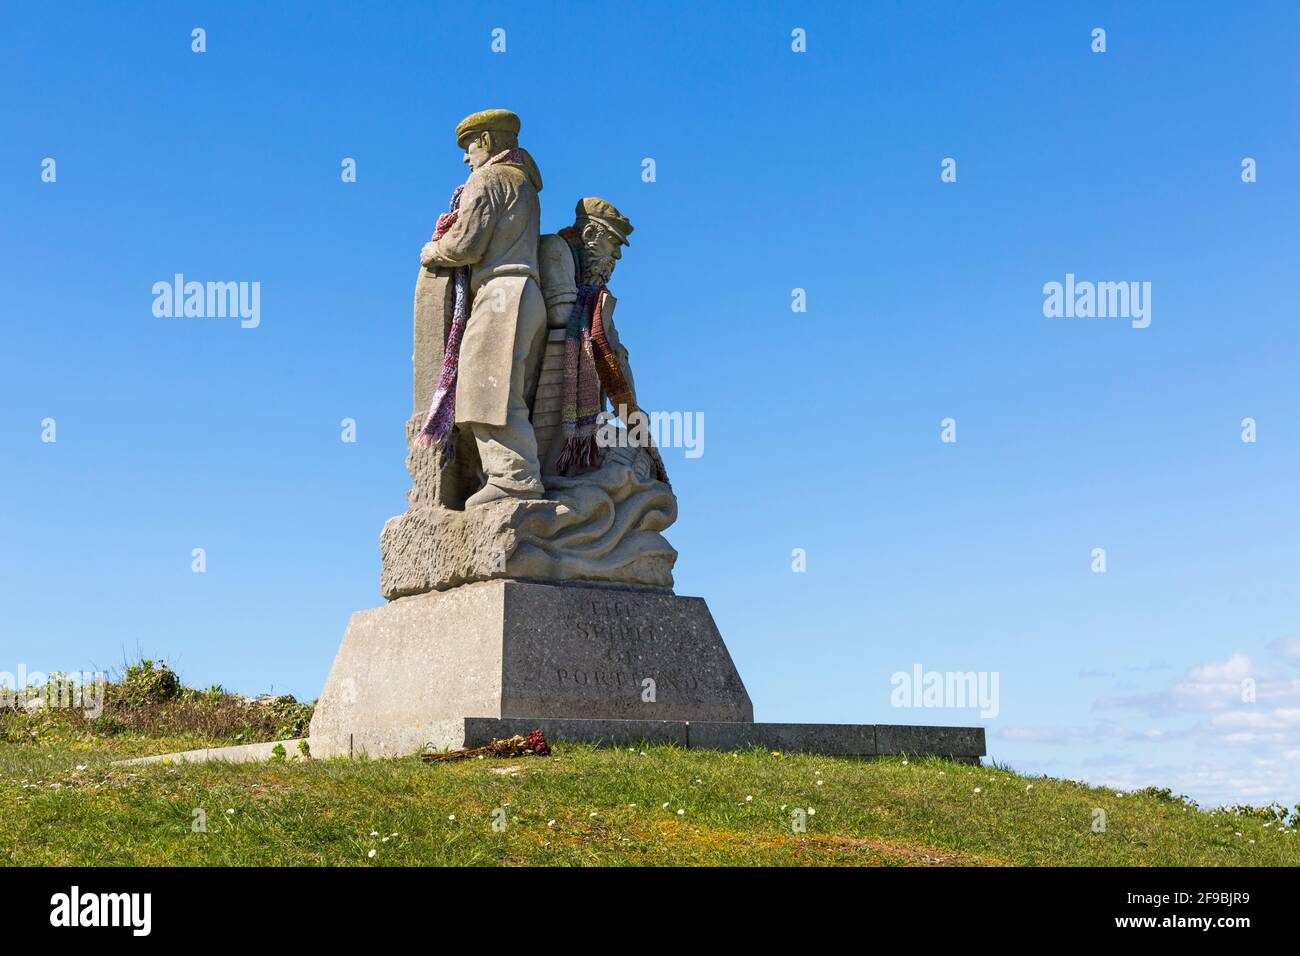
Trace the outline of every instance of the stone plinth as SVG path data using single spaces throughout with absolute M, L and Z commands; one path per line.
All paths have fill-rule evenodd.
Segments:
M 670 488 L 652 477 L 649 456 L 638 448 L 609 448 L 601 469 L 578 478 L 546 477 L 546 497 L 536 500 L 508 499 L 460 510 L 442 505 L 431 495 L 420 494 L 421 478 L 435 468 L 430 450 L 412 449 L 410 460 L 416 482 L 409 511 L 388 521 L 381 534 L 381 594 L 390 600 L 492 579 L 523 579 L 594 582 L 671 590 L 676 551 L 661 534 L 677 517 L 677 501 Z
M 703 599 L 642 591 L 505 581 L 489 581 L 408 597 L 353 615 L 316 710 L 310 733 L 314 756 L 366 753 L 374 757 L 413 753 L 424 747 L 461 746 L 465 717 L 499 717 L 752 722 L 752 704 Z

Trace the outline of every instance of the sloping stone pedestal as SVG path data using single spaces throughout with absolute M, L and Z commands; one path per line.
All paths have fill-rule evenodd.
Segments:
M 310 735 L 312 756 L 354 755 L 389 756 L 463 745 L 465 717 L 753 722 L 752 704 L 703 599 L 650 592 L 504 580 L 470 584 L 448 591 L 415 595 L 353 615 L 316 709 Z

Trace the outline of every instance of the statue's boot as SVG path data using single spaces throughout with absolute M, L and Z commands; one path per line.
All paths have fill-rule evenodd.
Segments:
M 470 507 L 507 498 L 529 500 L 543 497 L 545 490 L 541 477 L 535 438 L 526 407 L 521 400 L 512 400 L 506 425 L 502 427 L 492 427 L 476 423 L 471 426 L 476 440 L 481 466 L 486 477 L 485 486 L 467 499 L 466 506 Z
M 536 489 L 513 490 L 490 482 L 468 498 L 465 503 L 466 509 L 506 499 L 525 500 L 535 500 L 544 498 L 544 488 L 539 484 Z

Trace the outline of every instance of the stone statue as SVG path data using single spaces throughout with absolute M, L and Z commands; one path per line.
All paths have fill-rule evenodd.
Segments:
M 613 324 L 614 299 L 605 287 L 633 228 L 612 204 L 594 197 L 578 201 L 575 223 L 554 235 L 539 236 L 540 173 L 529 155 L 518 147 L 519 118 L 506 110 L 487 110 L 463 119 L 455 132 L 472 172 L 422 254 L 415 298 L 415 411 L 407 426 L 412 484 L 407 512 L 388 521 L 381 535 L 381 591 L 389 600 L 496 578 L 584 582 L 669 591 L 676 552 L 660 534 L 676 520 L 677 504 L 656 448 L 613 438 L 602 413 L 607 400 L 619 408 L 637 408 L 628 355 Z
M 564 459 L 563 411 L 566 404 L 565 381 L 565 343 L 574 312 L 584 292 L 597 298 L 592 316 L 599 313 L 607 362 L 621 377 L 616 394 L 609 394 L 605 376 L 598 374 L 594 416 L 599 419 L 608 401 L 614 404 L 613 414 L 623 416 L 636 407 L 634 382 L 627 350 L 621 342 L 613 320 L 615 301 L 606 288 L 633 228 L 629 220 L 607 201 L 594 196 L 578 200 L 574 224 L 556 234 L 542 235 L 539 249 L 543 293 L 547 309 L 548 338 L 540 378 L 546 384 L 537 391 L 531 410 L 544 475 L 578 475 L 598 467 L 603 457 L 598 451 L 586 464 Z M 667 476 L 656 451 L 647 444 L 646 465 L 667 485 Z M 582 426 L 582 409 L 574 404 L 574 438 Z M 591 342 L 592 352 L 600 348 L 600 342 Z M 601 357 L 593 355 L 593 363 L 599 363 Z
M 487 110 L 463 119 L 455 133 L 471 172 L 423 250 L 415 289 L 413 413 L 407 424 L 408 510 L 386 522 L 381 535 L 381 590 L 388 604 L 353 613 L 312 717 L 309 745 L 313 756 L 389 756 L 474 746 L 536 728 L 570 740 L 613 744 L 659 739 L 693 747 L 743 747 L 856 755 L 936 753 L 977 760 L 985 747 L 981 729 L 778 724 L 754 725 L 751 701 L 704 599 L 673 594 L 675 551 L 661 535 L 676 519 L 677 504 L 658 450 L 638 423 L 642 415 L 628 357 L 614 324 L 615 301 L 607 286 L 634 229 L 612 203 L 594 196 L 578 200 L 574 222 L 553 235 L 539 236 L 540 173 L 518 144 L 519 118 L 506 110 Z
M 456 126 L 456 140 L 472 173 L 455 195 L 452 211 L 444 216 L 434 239 L 422 248 L 421 263 L 425 268 L 465 270 L 455 309 L 466 310 L 452 396 L 450 376 L 443 381 L 424 434 L 429 441 L 448 441 L 454 401 L 454 424 L 472 431 L 486 483 L 465 502 L 468 508 L 508 497 L 524 499 L 540 498 L 543 488 L 526 395 L 534 385 L 526 379 L 541 347 L 546 327 L 546 310 L 539 285 L 538 246 L 541 176 L 529 153 L 518 147 L 519 117 L 510 111 L 495 109 L 472 114 Z M 441 423 L 437 422 L 438 402 L 445 399 L 449 411 Z

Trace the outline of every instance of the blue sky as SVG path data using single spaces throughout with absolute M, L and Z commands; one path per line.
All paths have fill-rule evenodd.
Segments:
M 704 455 L 665 452 L 679 500 L 677 592 L 706 597 L 763 720 L 985 724 L 991 757 L 1020 769 L 1128 787 L 1157 783 L 1208 801 L 1300 801 L 1300 429 L 1295 371 L 1300 344 L 1291 289 L 1297 249 L 1297 11 L 1293 4 L 747 4 L 220 4 L 8 5 L 0 16 L 0 275 L 5 343 L 0 359 L 0 671 L 111 667 L 140 652 L 172 662 L 188 682 L 317 696 L 351 611 L 379 604 L 377 533 L 405 508 L 404 423 L 410 411 L 411 294 L 420 247 L 464 171 L 451 129 L 465 113 L 495 105 L 515 109 L 544 176 L 543 231 L 567 224 L 577 196 L 603 195 L 630 216 L 637 232 L 612 282 L 641 393 L 652 408 L 704 413 Z M 192 279 L 261 283 L 261 322 L 154 317 L 151 286 L 180 272 Z M 1043 316 L 1043 286 L 1070 272 L 1082 280 L 1151 282 L 1151 323 Z M 926 670 L 998 672 L 1001 712 L 891 707 L 891 674 L 920 663 Z M 807 313 L 791 312 L 791 289 L 806 289 Z M 341 419 L 357 420 L 357 442 L 340 441 Z M 191 52 L 192 28 L 206 29 L 207 53 Z M 193 548 L 206 549 L 208 572 L 191 573 Z M 340 181 L 343 158 L 357 160 L 357 183 Z M 940 441 L 940 421 L 956 419 L 957 442 Z M 957 159 L 957 182 L 940 182 L 945 157 Z M 791 51 L 793 28 L 807 30 L 807 53 Z M 1258 182 L 1241 182 L 1244 157 L 1257 161 Z M 1093 28 L 1106 29 L 1106 53 L 1090 51 Z M 1258 441 L 1241 441 L 1244 417 L 1257 420 Z M 1107 572 L 1093 573 L 1093 548 L 1106 549 Z M 40 440 L 45 418 L 57 421 L 57 442 Z M 496 27 L 506 29 L 506 53 L 489 48 Z M 43 159 L 56 160 L 57 181 L 42 182 Z

